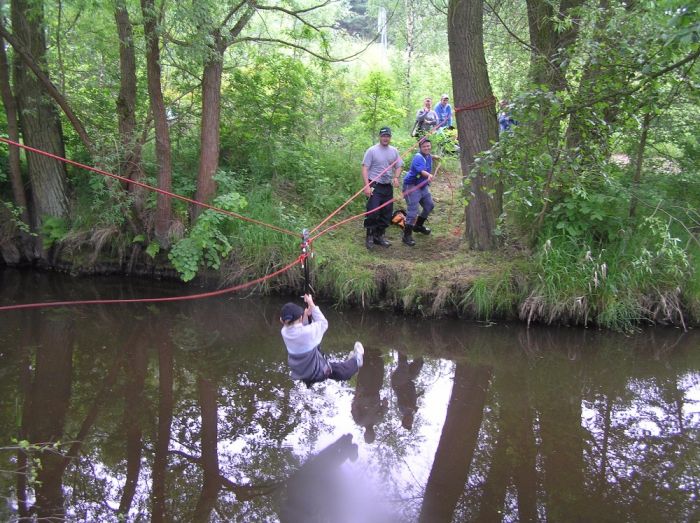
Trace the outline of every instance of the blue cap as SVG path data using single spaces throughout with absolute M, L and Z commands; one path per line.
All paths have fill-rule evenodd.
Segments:
M 379 134 L 380 136 L 385 135 L 391 136 L 392 134 L 391 128 L 387 126 L 383 127 L 379 130 Z

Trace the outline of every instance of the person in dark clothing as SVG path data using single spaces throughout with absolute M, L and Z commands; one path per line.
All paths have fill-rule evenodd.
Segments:
M 406 355 L 399 351 L 398 354 L 398 364 L 391 376 L 391 385 L 396 395 L 397 404 L 401 417 L 401 422 L 403 427 L 408 430 L 412 429 L 415 413 L 417 410 L 417 400 L 418 396 L 414 382 L 423 366 L 424 362 L 422 357 L 418 357 L 409 363 Z
M 385 238 L 385 232 L 390 224 L 393 211 L 393 204 L 389 204 L 375 211 L 374 210 L 393 199 L 393 187 L 398 187 L 403 161 L 397 149 L 390 145 L 392 133 L 390 127 L 382 127 L 379 132 L 379 143 L 366 150 L 362 163 L 362 175 L 364 183 L 363 193 L 368 197 L 366 208 L 367 212 L 374 211 L 366 215 L 364 222 L 366 230 L 366 247 L 371 250 L 376 244 L 387 248 L 392 244 Z
M 314 383 L 332 379 L 338 381 L 349 380 L 359 369 L 363 363 L 364 348 L 359 341 L 355 342 L 354 348 L 346 360 L 342 362 L 329 362 L 319 348 L 324 334 L 328 328 L 328 322 L 322 312 L 315 304 L 310 294 L 304 294 L 304 300 L 308 307 L 303 310 L 299 305 L 290 302 L 284 305 L 281 312 L 280 320 L 283 325 L 281 333 L 288 355 L 288 362 L 293 379 L 302 381 L 308 386 Z M 314 321 L 309 323 L 309 317 Z
M 380 393 L 384 378 L 384 363 L 379 350 L 367 348 L 364 358 L 364 365 L 358 374 L 356 388 L 351 408 L 352 417 L 357 424 L 365 428 L 364 438 L 366 443 L 372 443 L 375 439 L 375 426 L 384 416 L 388 409 L 388 401 L 381 398 Z
M 413 137 L 421 137 L 430 132 L 439 122 L 437 113 L 432 107 L 432 99 L 427 96 L 424 100 L 424 104 L 422 108 L 417 111 L 414 125 L 412 133 L 411 133 Z

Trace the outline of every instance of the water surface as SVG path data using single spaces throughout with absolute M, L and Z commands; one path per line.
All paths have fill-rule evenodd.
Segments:
M 331 324 L 322 346 L 334 358 L 344 358 L 357 338 L 365 344 L 366 358 L 360 374 L 347 383 L 326 382 L 309 389 L 290 380 L 277 317 L 283 300 L 236 296 L 161 305 L 109 305 L 0 313 L 0 485 L 7 502 L 0 507 L 0 520 L 15 520 L 24 514 L 74 521 L 293 521 L 305 522 L 594 521 L 698 521 L 700 361 L 697 333 L 656 327 L 631 336 L 588 330 L 406 318 L 383 313 L 339 312 L 318 299 Z M 116 278 L 74 279 L 58 275 L 0 270 L 1 304 L 54 300 L 167 296 L 190 292 L 173 283 Z M 29 452 L 16 449 L 18 440 L 31 442 Z

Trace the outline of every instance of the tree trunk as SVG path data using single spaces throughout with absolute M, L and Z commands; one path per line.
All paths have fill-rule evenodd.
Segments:
M 174 398 L 173 385 L 174 378 L 173 361 L 173 351 L 172 342 L 166 334 L 158 349 L 159 363 L 159 392 L 158 423 L 152 474 L 152 497 L 151 522 L 156 523 L 168 521 L 166 506 L 167 493 L 166 488 L 167 463 L 173 413 Z
M 136 136 L 136 111 L 137 89 L 136 63 L 132 24 L 131 24 L 125 0 L 116 0 L 114 13 L 119 39 L 120 67 L 120 89 L 116 104 L 120 141 L 122 148 L 120 167 L 121 175 L 127 178 L 139 181 L 142 177 L 141 164 L 141 145 Z M 144 190 L 133 185 L 129 184 L 128 191 L 136 193 L 137 210 L 142 207 Z
M 125 391 L 123 424 L 126 437 L 126 479 L 119 506 L 118 513 L 126 521 L 135 494 L 141 467 L 143 430 L 142 429 L 143 417 L 142 413 L 145 409 L 144 388 L 145 380 L 148 368 L 148 360 L 145 351 L 145 345 L 137 338 L 131 338 L 124 348 L 125 356 L 124 367 L 127 383 Z
M 426 487 L 419 521 L 435 523 L 453 521 L 453 515 L 457 503 L 464 490 L 472 459 L 477 445 L 491 372 L 489 368 L 481 366 L 474 366 L 464 363 L 457 363 L 451 396 L 448 404 L 446 416 L 436 454 Z
M 64 429 L 71 396 L 73 369 L 74 323 L 68 318 L 59 319 L 57 315 L 52 322 L 41 328 L 38 334 L 34 379 L 32 385 L 28 429 L 30 442 L 36 444 L 56 443 L 65 440 Z M 65 501 L 62 481 L 65 468 L 64 458 L 59 449 L 49 449 L 39 452 L 39 465 L 37 475 L 36 499 L 34 509 L 39 520 L 63 521 L 65 517 L 64 505 Z
M 471 249 L 482 250 L 491 250 L 496 248 L 497 244 L 494 232 L 497 218 L 497 201 L 488 192 L 496 190 L 493 180 L 474 169 L 474 159 L 477 154 L 488 149 L 497 138 L 497 122 L 495 108 L 493 104 L 479 109 L 455 112 L 459 130 L 460 158 L 469 202 L 466 208 L 466 235 Z M 493 99 L 486 63 L 483 44 L 483 5 L 481 0 L 450 0 L 448 15 L 448 37 L 450 60 L 456 108 Z
M 641 178 L 644 156 L 651 119 L 651 115 L 648 111 L 644 116 L 642 124 L 640 140 L 637 153 L 634 164 L 635 165 L 632 183 L 632 193 L 629 212 L 629 217 L 634 218 L 635 217 L 638 198 L 636 194 L 639 189 Z
M 216 502 L 221 485 L 218 457 L 217 404 L 217 387 L 211 381 L 199 376 L 197 382 L 202 421 L 201 430 L 201 462 L 203 469 L 203 480 L 202 489 L 195 510 L 193 521 L 202 522 L 208 522 Z
M 547 0 L 526 0 L 529 30 L 530 34 L 530 43 L 532 48 L 530 66 L 530 81 L 536 85 L 541 85 L 550 90 L 555 92 L 566 88 L 567 84 L 566 75 L 566 66 L 561 64 L 567 49 L 576 41 L 580 25 L 580 18 L 574 15 L 572 22 L 567 29 L 559 31 L 557 27 L 557 23 L 572 15 L 571 11 L 583 4 L 583 0 L 562 0 L 559 6 L 559 10 L 555 13 L 555 5 Z
M 147 80 L 150 102 L 155 125 L 156 157 L 158 164 L 158 187 L 165 191 L 172 191 L 172 169 L 171 148 L 166 111 L 161 86 L 161 75 L 159 41 L 157 33 L 157 12 L 153 0 L 141 0 L 144 22 L 144 32 L 147 44 L 146 56 L 147 60 Z M 170 242 L 169 234 L 172 218 L 171 202 L 170 197 L 158 193 L 157 200 L 155 222 L 155 237 L 163 247 L 167 247 Z
M 216 192 L 216 184 L 214 180 L 214 176 L 218 168 L 220 151 L 220 106 L 223 63 L 225 46 L 221 42 L 221 38 L 217 33 L 216 38 L 216 49 L 211 50 L 212 54 L 204 67 L 202 89 L 201 149 L 197 183 L 196 199 L 201 202 L 209 203 Z M 194 219 L 199 213 L 200 207 L 193 205 L 192 214 Z
M 58 113 L 52 101 L 46 97 L 41 84 L 29 69 L 24 61 L 15 55 L 14 64 L 14 81 L 19 119 L 25 144 L 56 155 L 65 156 L 61 124 Z M 27 159 L 29 176 L 31 183 L 34 208 L 34 225 L 37 229 L 45 217 L 64 218 L 68 216 L 69 204 L 67 193 L 66 173 L 64 164 L 35 153 L 27 153 Z M 40 6 L 31 5 L 25 0 L 13 0 L 11 7 L 12 24 L 16 37 L 29 51 L 38 65 L 45 69 L 44 65 L 46 50 L 43 21 L 43 12 Z
M 234 10 L 231 15 L 244 8 L 240 17 L 229 31 L 225 37 L 221 33 L 221 28 L 213 29 L 210 35 L 214 44 L 209 49 L 209 55 L 204 65 L 202 88 L 201 152 L 197 180 L 196 200 L 209 204 L 216 191 L 216 184 L 213 178 L 218 168 L 220 153 L 220 129 L 221 87 L 224 57 L 225 50 L 235 41 L 256 11 L 242 1 Z M 196 219 L 201 209 L 197 206 L 193 206 L 191 210 L 191 216 Z
M 415 51 L 415 41 L 416 9 L 414 5 L 414 0 L 405 0 L 404 4 L 406 15 L 406 27 L 405 70 L 404 103 L 406 111 L 409 116 L 415 116 L 412 112 L 412 77 L 411 77 Z M 411 118 L 411 126 L 413 123 L 413 118 Z
M 17 108 L 16 102 L 10 84 L 10 75 L 4 40 L 0 38 L 0 91 L 7 118 L 8 134 L 9 139 L 19 143 L 19 134 Z M 21 173 L 19 148 L 10 146 L 8 151 L 9 157 L 9 171 L 13 194 L 14 202 L 21 210 L 21 217 L 24 222 L 30 224 L 29 211 Z M 4 27 L 3 19 L 0 16 L 0 27 Z M 4 7 L 4 1 L 0 1 L 0 8 Z

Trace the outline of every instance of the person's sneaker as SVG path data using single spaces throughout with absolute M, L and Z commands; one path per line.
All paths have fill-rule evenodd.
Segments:
M 357 341 L 356 341 L 354 345 L 354 354 L 359 368 L 363 366 L 363 364 L 364 348 L 361 342 Z

